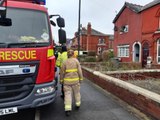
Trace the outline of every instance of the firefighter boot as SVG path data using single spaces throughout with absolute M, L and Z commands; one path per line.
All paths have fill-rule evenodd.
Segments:
M 70 116 L 71 115 L 71 111 L 65 111 L 66 116 Z
M 78 110 L 80 109 L 80 106 L 75 106 L 75 109 Z

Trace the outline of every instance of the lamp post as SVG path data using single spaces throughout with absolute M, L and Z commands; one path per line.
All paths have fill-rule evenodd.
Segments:
M 78 17 L 78 40 L 77 38 L 78 42 L 78 54 L 79 56 L 80 48 L 80 24 L 81 12 L 81 0 L 79 0 L 79 4 Z

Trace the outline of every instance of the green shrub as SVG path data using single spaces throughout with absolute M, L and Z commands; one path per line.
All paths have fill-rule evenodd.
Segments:
M 80 62 L 85 62 L 86 55 L 79 55 L 78 58 Z
M 118 69 L 125 70 L 132 70 L 141 69 L 142 68 L 140 63 L 134 63 L 130 62 L 126 63 L 122 62 L 124 63 L 120 63 L 120 68 Z
M 96 52 L 94 51 L 88 51 L 87 55 L 90 56 L 96 56 Z
M 102 60 L 102 55 L 101 54 L 96 56 L 96 60 L 97 62 L 101 62 Z
M 104 61 L 108 61 L 112 58 L 114 57 L 113 51 L 107 50 L 106 50 L 102 52 L 102 60 Z
M 84 60 L 84 62 L 96 62 L 96 57 L 94 56 L 86 56 Z

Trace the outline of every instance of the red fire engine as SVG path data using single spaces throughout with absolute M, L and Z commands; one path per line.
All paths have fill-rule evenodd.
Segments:
M 55 79 L 55 68 L 54 43 L 52 39 L 52 34 L 51 30 L 50 23 L 54 24 L 54 22 L 49 19 L 55 15 L 49 16 L 47 10 L 44 6 L 45 0 L 0 0 L 0 61 L 0 115 L 15 113 L 20 109 L 37 107 L 48 104 L 54 101 L 56 96 L 57 88 L 57 83 Z M 60 27 L 64 27 L 64 19 L 58 17 L 57 21 L 60 28 L 59 33 L 59 38 L 64 40 L 59 42 L 61 43 L 65 41 L 65 31 Z

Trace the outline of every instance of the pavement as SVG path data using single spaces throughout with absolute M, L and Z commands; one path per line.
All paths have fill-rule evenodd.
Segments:
M 54 103 L 48 106 L 42 107 L 40 110 L 40 120 L 85 120 L 148 120 L 145 115 L 144 115 L 140 112 L 117 98 L 109 93 L 107 92 L 106 92 L 94 84 L 87 80 L 83 80 L 85 81 L 81 84 L 81 91 L 82 99 L 82 103 L 80 108 L 79 111 L 75 110 L 74 107 L 75 106 L 73 103 L 73 109 L 70 116 L 69 117 L 65 116 L 63 101 L 63 100 L 60 96 L 60 91 L 59 91 L 57 99 Z

